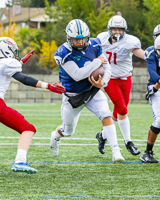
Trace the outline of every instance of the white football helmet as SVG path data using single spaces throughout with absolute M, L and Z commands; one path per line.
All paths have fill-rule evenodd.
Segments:
M 6 37 L 0 37 L 0 58 L 14 58 L 19 59 L 19 49 L 16 43 L 12 38 Z
M 126 33 L 127 28 L 127 24 L 125 19 L 120 15 L 116 15 L 111 18 L 110 19 L 108 22 L 107 28 L 108 26 L 108 32 L 110 36 L 112 36 L 112 32 L 111 29 L 114 28 L 119 28 L 124 29 L 122 36 L 121 34 L 116 34 L 113 36 L 113 40 L 114 38 L 117 42 L 118 41 L 124 37 Z
M 90 31 L 89 28 L 86 23 L 79 19 L 73 19 L 75 20 L 71 20 L 66 27 L 66 33 L 67 41 L 70 47 L 74 49 L 75 50 L 81 51 L 82 50 L 86 49 L 86 48 L 89 44 Z M 76 38 L 77 39 L 81 38 L 85 38 L 85 43 L 83 47 L 80 47 L 80 48 L 73 45 L 72 38 Z
M 160 57 L 159 51 L 157 50 L 160 50 L 160 35 L 158 36 L 157 36 L 154 42 L 154 49 L 157 56 Z
M 156 26 L 153 31 L 153 35 L 154 41 L 159 34 L 160 36 L 160 24 Z

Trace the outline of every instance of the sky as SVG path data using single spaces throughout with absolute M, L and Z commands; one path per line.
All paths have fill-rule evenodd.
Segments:
M 5 7 L 5 3 L 7 3 L 7 0 L 0 0 L 0 8 L 4 8 Z

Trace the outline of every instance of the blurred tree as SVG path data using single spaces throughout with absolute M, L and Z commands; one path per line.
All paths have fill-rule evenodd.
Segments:
M 7 30 L 5 30 L 2 23 L 0 25 L 0 37 L 12 37 L 10 38 L 15 39 L 16 25 L 15 23 L 11 22 L 9 25 Z
M 57 48 L 57 46 L 54 40 L 51 41 L 51 45 L 50 43 L 43 40 L 41 40 L 42 46 L 43 47 L 39 50 L 41 51 L 40 56 L 39 64 L 46 67 L 47 68 L 54 68 L 56 65 L 55 59 L 53 57 L 55 52 Z
M 20 57 L 22 57 L 27 54 L 27 53 L 33 49 L 35 49 L 35 53 L 23 67 L 23 72 L 26 73 L 41 73 L 45 74 L 47 73 L 51 73 L 51 71 L 44 67 L 48 66 L 44 63 L 39 63 L 40 55 L 42 53 L 41 50 L 42 47 L 44 42 L 42 44 L 42 39 L 46 40 L 46 35 L 45 29 L 33 29 L 29 30 L 28 27 L 25 27 L 20 29 L 19 30 L 15 35 L 15 40 L 20 50 Z
M 148 44 L 148 46 L 153 45 L 153 31 L 155 27 L 159 24 L 160 24 L 160 20 L 157 19 L 159 19 L 160 7 L 160 1 L 158 0 L 143 0 L 143 3 L 147 10 L 148 11 L 144 13 L 144 17 L 146 22 L 146 24 L 148 35 L 150 39 L 146 40 L 149 41 Z
M 32 7 L 45 7 L 45 0 L 26 0 L 28 1 L 24 0 L 18 0 L 21 2 L 21 6 L 24 7 L 29 7 L 27 6 Z M 52 4 L 57 0 L 49 0 L 51 3 Z
M 150 45 L 152 41 L 151 33 L 148 30 L 149 27 L 147 25 L 146 15 L 148 15 L 148 11 L 147 7 L 143 4 L 143 0 L 123 0 L 119 1 L 115 0 L 109 0 L 109 3 L 113 10 L 115 14 L 114 15 L 119 11 L 121 12 L 123 17 L 126 19 L 128 27 L 129 32 L 128 32 L 129 34 L 137 36 L 141 41 L 142 45 L 143 50 L 144 49 Z M 145 0 L 147 1 L 149 0 Z
M 70 20 L 75 19 L 80 19 L 86 22 L 90 29 L 91 33 L 91 37 L 96 37 L 98 33 L 99 33 L 105 30 L 107 26 L 107 21 L 113 13 L 107 3 L 105 3 L 101 0 L 101 5 L 98 9 L 96 8 L 97 4 L 97 1 L 95 0 L 57 0 L 54 7 L 49 7 L 49 1 L 45 0 L 46 4 L 46 14 L 49 15 L 53 22 L 47 23 L 49 33 L 51 29 L 51 38 L 55 40 L 57 45 L 58 46 L 59 46 L 66 41 L 65 32 L 66 25 L 68 24 Z
M 100 7 L 88 14 L 90 15 L 87 17 L 88 25 L 90 28 L 92 38 L 93 37 L 97 37 L 97 35 L 101 32 L 106 31 L 107 27 L 108 20 L 109 20 L 112 15 L 114 15 L 114 11 L 113 13 L 110 6 L 108 6 L 108 2 L 104 3 L 104 1 L 102 0 L 100 2 Z

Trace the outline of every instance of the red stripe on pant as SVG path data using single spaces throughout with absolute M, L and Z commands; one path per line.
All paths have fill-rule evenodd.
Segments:
M 127 80 L 119 79 L 110 79 L 107 86 L 104 89 L 110 98 L 114 105 L 113 111 L 113 115 L 116 119 L 117 117 L 117 113 L 121 115 L 123 115 L 127 114 L 127 107 L 130 99 L 130 95 L 132 84 L 132 80 L 130 75 L 128 78 L 127 76 Z
M 31 131 L 35 133 L 36 131 L 35 127 L 26 120 L 23 115 L 19 113 L 19 112 L 12 108 L 7 106 L 4 101 L 5 100 L 0 99 L 0 122 L 10 128 L 20 133 L 20 134 L 25 131 Z

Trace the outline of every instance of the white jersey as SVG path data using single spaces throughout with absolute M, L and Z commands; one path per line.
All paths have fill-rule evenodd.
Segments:
M 132 74 L 133 67 L 132 62 L 132 57 L 133 53 L 132 52 L 134 49 L 141 48 L 141 44 L 140 40 L 136 37 L 128 34 L 125 34 L 125 36 L 117 42 L 116 42 L 110 45 L 108 32 L 102 32 L 97 36 L 100 40 L 102 45 L 102 49 L 103 53 L 109 61 L 112 69 L 111 78 L 124 78 Z
M 12 77 L 16 72 L 20 72 L 22 71 L 22 67 L 21 63 L 17 60 L 13 58 L 2 58 L 4 59 L 0 59 L 0 98 L 3 99 L 4 99 L 4 96 L 13 78 Z

